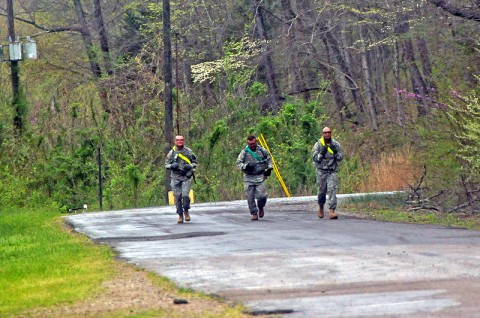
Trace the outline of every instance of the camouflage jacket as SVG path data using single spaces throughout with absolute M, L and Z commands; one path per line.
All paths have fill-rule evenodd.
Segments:
M 273 167 L 271 157 L 266 149 L 258 145 L 257 146 L 255 152 L 261 160 L 256 159 L 245 147 L 238 156 L 236 163 L 238 169 L 244 172 L 244 182 L 251 184 L 257 184 L 263 182 L 265 179 L 264 173 L 266 169 L 270 168 L 271 170 Z M 255 167 L 251 171 L 246 169 L 248 163 L 254 163 Z
M 185 180 L 191 178 L 195 169 L 197 165 L 197 160 L 195 155 L 190 148 L 184 146 L 180 151 L 175 147 L 172 148 L 167 155 L 165 162 L 165 168 L 170 169 L 171 171 L 171 178 L 179 180 Z M 179 156 L 180 154 L 184 156 L 190 160 L 192 167 L 191 172 L 190 172 L 184 168 L 188 163 L 183 159 Z M 178 169 L 171 169 L 173 163 L 178 163 Z
M 320 170 L 332 172 L 337 172 L 338 168 L 338 163 L 343 160 L 344 156 L 340 144 L 336 140 L 332 139 L 329 147 L 331 151 L 327 151 L 323 157 L 321 153 L 323 147 L 319 139 L 315 144 L 312 150 L 313 151 L 312 156 L 313 161 L 316 168 Z M 331 153 L 335 151 L 337 153 Z

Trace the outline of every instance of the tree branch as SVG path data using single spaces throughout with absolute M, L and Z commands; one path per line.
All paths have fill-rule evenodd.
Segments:
M 427 0 L 432 4 L 455 16 L 463 18 L 469 20 L 480 22 L 480 8 L 473 8 L 463 7 L 459 5 L 452 4 L 450 0 Z
M 38 24 L 34 21 L 24 19 L 19 17 L 15 17 L 15 20 L 28 24 L 29 24 L 40 30 L 44 31 L 46 31 L 41 34 L 49 33 L 68 32 L 76 32 L 81 33 L 82 31 L 81 27 L 77 26 L 58 27 L 54 28 L 49 28 Z M 6 15 L 0 12 L 0 16 L 5 16 L 6 18 Z

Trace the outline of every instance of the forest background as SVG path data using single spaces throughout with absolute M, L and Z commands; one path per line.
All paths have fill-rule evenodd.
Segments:
M 168 137 L 178 133 L 185 136 L 187 145 L 196 153 L 199 162 L 194 189 L 196 202 L 239 199 L 243 197 L 242 174 L 235 168 L 235 161 L 249 133 L 264 134 L 291 195 L 314 195 L 316 191 L 314 167 L 311 163 L 311 148 L 318 139 L 324 126 L 330 126 L 347 155 L 339 171 L 342 193 L 394 190 L 408 190 L 411 208 L 449 212 L 478 213 L 480 196 L 480 103 L 478 99 L 480 66 L 480 0 L 407 0 L 325 1 L 307 0 L 197 1 L 71 0 L 7 0 L 0 7 L 0 38 L 4 53 L 12 32 L 9 8 L 14 17 L 14 38 L 29 36 L 37 42 L 38 60 L 4 61 L 0 66 L 0 208 L 49 206 L 62 210 L 87 204 L 94 209 L 99 209 L 98 150 L 102 155 L 103 209 L 166 205 L 164 157 L 174 141 Z M 166 60 L 164 47 L 166 35 L 171 39 L 173 80 L 165 76 Z M 270 197 L 285 195 L 278 181 L 273 177 L 267 180 Z M 166 88 L 170 82 L 174 101 L 173 114 L 165 106 Z M 165 28 L 165 3 L 169 3 L 170 33 Z

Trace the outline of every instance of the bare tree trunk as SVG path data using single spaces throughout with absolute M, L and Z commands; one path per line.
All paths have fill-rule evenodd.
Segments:
M 100 0 L 94 0 L 94 13 L 98 34 L 99 32 L 100 43 L 104 61 L 106 71 L 109 76 L 113 73 L 111 60 L 108 40 L 108 36 L 105 28 L 102 11 L 101 10 L 101 5 Z
M 165 155 L 170 151 L 173 140 L 174 140 L 173 115 L 172 76 L 172 66 L 171 37 L 170 7 L 170 0 L 163 0 L 163 38 L 164 50 L 163 55 L 164 59 L 163 63 L 164 83 L 164 93 L 163 95 L 165 107 L 165 116 L 164 120 L 165 124 L 165 146 L 164 151 Z M 168 204 L 168 194 L 170 187 L 171 177 L 167 170 L 165 176 L 165 190 L 164 194 L 165 200 Z
M 353 118 L 353 116 L 349 109 L 345 100 L 343 89 L 338 80 L 340 78 L 345 78 L 346 82 L 351 84 L 351 76 L 349 79 L 347 75 L 339 73 L 337 75 L 337 68 L 331 66 L 332 62 L 326 62 L 322 59 L 320 54 L 315 46 L 314 39 L 315 34 L 320 30 L 325 33 L 328 29 L 323 25 L 319 24 L 316 16 L 315 16 L 308 0 L 303 0 L 301 1 L 297 1 L 297 5 L 300 9 L 298 20 L 301 21 L 304 19 L 310 24 L 304 23 L 300 23 L 301 27 L 300 30 L 307 38 L 305 42 L 309 44 L 308 47 L 309 53 L 316 62 L 318 68 L 326 80 L 328 80 L 330 84 L 330 88 L 334 98 L 340 122 L 343 124 L 344 120 Z M 322 37 L 327 55 L 328 60 L 331 61 L 331 56 L 332 54 L 329 49 L 329 43 L 325 37 Z M 341 55 L 341 51 L 337 48 L 332 50 L 336 60 L 340 59 L 343 63 L 344 68 L 346 63 L 343 56 L 338 57 L 337 54 Z M 354 121 L 355 124 L 359 124 L 360 116 L 357 116 L 357 121 Z M 353 96 L 358 96 L 354 92 Z M 358 100 L 354 98 L 357 104 Z M 355 83 L 353 86 L 356 87 Z
M 428 90 L 430 96 L 436 96 L 436 87 L 432 80 L 432 70 L 429 51 L 425 39 L 419 36 L 416 41 L 420 59 L 422 66 L 423 75 L 425 79 L 426 87 Z
M 400 59 L 399 54 L 398 43 L 396 39 L 393 44 L 394 54 L 394 62 L 393 67 L 394 73 L 394 77 L 396 89 L 396 93 L 397 115 L 397 122 L 399 126 L 403 126 L 404 124 L 405 117 L 403 104 L 400 93 L 399 91 L 402 89 L 400 80 L 400 76 L 399 59 Z
M 281 0 L 282 14 L 284 22 L 283 25 L 284 39 L 284 44 L 283 46 L 285 51 L 284 60 L 289 61 L 287 64 L 287 76 L 288 88 L 290 92 L 303 92 L 303 98 L 306 103 L 310 100 L 309 92 L 305 89 L 307 88 L 305 76 L 302 75 L 302 69 L 301 64 L 299 61 L 299 53 L 298 49 L 299 45 L 298 41 L 296 24 L 300 24 L 302 22 L 297 18 L 297 14 L 293 11 L 290 0 Z
M 374 98 L 373 87 L 370 74 L 368 61 L 367 60 L 367 56 L 366 45 L 365 43 L 366 39 L 364 27 L 360 23 L 360 31 L 361 53 L 362 69 L 364 76 L 365 81 L 367 98 L 367 102 L 372 128 L 374 131 L 378 130 L 377 116 L 374 104 Z
M 99 91 L 99 95 L 102 105 L 102 109 L 107 113 L 111 112 L 108 101 L 107 93 L 105 88 L 98 84 L 98 80 L 102 77 L 102 73 L 94 47 L 91 35 L 85 16 L 82 5 L 81 0 L 73 0 L 76 11 L 77 18 L 81 27 L 81 32 L 90 65 L 91 70 L 94 77 L 97 82 L 97 86 Z
M 388 95 L 389 82 L 385 66 L 386 64 L 385 57 L 388 55 L 383 48 L 383 46 L 377 46 L 369 56 L 368 61 L 368 65 L 374 70 L 370 73 L 377 74 L 383 74 L 383 76 L 374 76 L 374 83 L 373 83 L 375 99 L 377 101 L 377 105 L 379 105 L 383 108 L 387 122 L 389 125 L 392 121 L 390 108 L 382 97 Z
M 398 19 L 398 24 L 394 27 L 396 35 L 404 37 L 403 43 L 402 41 L 405 61 L 411 76 L 412 86 L 413 92 L 415 93 L 417 105 L 417 112 L 419 116 L 423 116 L 427 115 L 430 104 L 429 91 L 426 83 L 419 69 L 415 59 L 413 43 L 411 39 L 407 34 L 410 28 L 408 20 L 410 18 L 404 13 L 400 11 Z
M 417 111 L 419 116 L 424 116 L 428 114 L 429 97 L 429 93 L 427 89 L 426 84 L 415 61 L 413 45 L 411 38 L 407 38 L 403 43 L 405 60 L 407 62 L 412 80 L 413 91 L 417 97 Z
M 341 85 L 338 83 L 335 72 L 332 68 L 328 67 L 324 62 L 317 58 L 318 54 L 314 45 L 312 43 L 311 48 L 312 52 L 312 56 L 316 59 L 318 68 L 325 78 L 330 84 L 331 91 L 333 95 L 336 107 L 336 112 L 338 113 L 338 117 L 342 126 L 344 125 L 344 119 L 350 119 L 352 116 L 347 106 Z M 330 59 L 329 53 L 328 58 Z
M 363 113 L 365 109 L 363 101 L 360 95 L 359 89 L 357 84 L 355 83 L 353 73 L 350 68 L 350 67 L 346 62 L 342 53 L 341 49 L 337 41 L 330 30 L 326 26 L 322 26 L 322 29 L 325 30 L 325 35 L 329 46 L 332 50 L 334 54 L 335 59 L 343 73 L 347 82 L 350 86 L 351 93 L 358 111 Z
M 273 64 L 271 59 L 272 55 L 270 48 L 266 42 L 268 39 L 266 34 L 264 21 L 263 8 L 261 5 L 261 0 L 254 0 L 254 10 L 256 26 L 256 33 L 258 37 L 265 42 L 264 47 L 265 51 L 263 63 L 264 74 L 269 88 L 269 97 L 271 105 L 268 106 L 268 110 L 275 114 L 280 108 L 280 101 Z
M 82 5 L 81 0 L 73 0 L 74 5 L 76 10 L 77 18 L 81 27 L 81 32 L 82 36 L 86 49 L 92 73 L 96 79 L 101 78 L 101 71 L 95 51 L 92 39 L 85 16 Z

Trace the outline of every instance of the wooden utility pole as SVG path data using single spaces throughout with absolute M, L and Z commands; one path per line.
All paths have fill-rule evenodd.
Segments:
M 172 85 L 172 66 L 171 61 L 172 57 L 171 46 L 171 39 L 170 35 L 171 31 L 170 14 L 170 0 L 163 0 L 163 15 L 164 59 L 163 69 L 164 77 L 164 91 L 165 115 L 165 156 L 171 148 L 173 139 L 173 108 Z M 168 193 L 170 189 L 170 185 L 171 177 L 167 170 L 165 177 L 165 202 L 168 202 Z
M 22 107 L 20 99 L 20 86 L 19 71 L 20 73 L 19 65 L 19 61 L 15 60 L 11 60 L 11 71 L 12 93 L 12 105 L 15 110 L 15 114 L 13 122 L 15 130 L 17 135 L 22 135 L 24 126 L 24 107 Z M 14 42 L 16 40 L 14 20 L 13 0 L 7 0 L 8 31 L 10 41 Z

